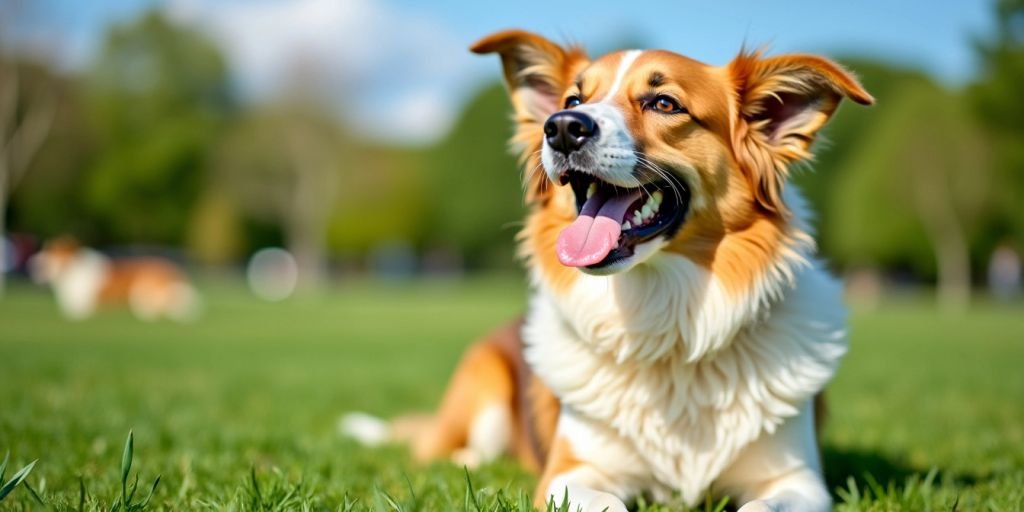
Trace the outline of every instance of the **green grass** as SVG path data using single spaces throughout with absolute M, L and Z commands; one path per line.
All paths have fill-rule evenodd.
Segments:
M 433 407 L 458 356 L 469 340 L 521 311 L 526 297 L 519 280 L 494 278 L 454 283 L 375 284 L 350 282 L 323 296 L 274 305 L 258 302 L 231 284 L 207 287 L 208 313 L 195 325 L 137 323 L 125 312 L 108 312 L 82 323 L 62 320 L 48 294 L 17 286 L 0 303 L 0 452 L 11 451 L 8 475 L 38 459 L 27 479 L 0 503 L 0 510 L 47 510 L 110 509 L 138 476 L 137 505 L 159 475 L 161 479 L 146 510 L 526 510 L 535 478 L 505 460 L 470 473 L 471 493 L 463 469 L 444 462 L 416 468 L 401 447 L 368 450 L 336 435 L 336 422 L 342 411 L 361 410 L 384 415 Z M 888 303 L 880 311 L 852 316 L 853 348 L 830 392 L 831 418 L 823 438 L 827 470 L 841 510 L 1020 510 L 1024 503 L 1024 308 L 983 304 L 964 317 L 938 315 L 919 300 Z M 135 431 L 131 480 L 122 479 L 124 444 L 130 430 Z M 669 510 L 643 504 L 643 510 Z

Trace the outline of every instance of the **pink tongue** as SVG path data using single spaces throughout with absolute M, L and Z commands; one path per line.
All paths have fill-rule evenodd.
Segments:
M 556 246 L 558 259 L 564 265 L 574 267 L 589 266 L 600 262 L 612 251 L 621 233 L 621 225 L 627 209 L 640 197 L 640 191 L 636 190 L 627 195 L 608 198 L 603 197 L 599 192 L 592 195 L 585 203 L 577 219 L 560 233 Z

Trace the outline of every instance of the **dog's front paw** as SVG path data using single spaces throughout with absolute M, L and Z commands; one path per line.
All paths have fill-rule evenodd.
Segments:
M 783 512 L 782 508 L 766 500 L 756 500 L 744 504 L 737 512 Z
M 618 498 L 611 494 L 601 492 L 589 499 L 582 507 L 582 512 L 627 512 L 626 505 Z

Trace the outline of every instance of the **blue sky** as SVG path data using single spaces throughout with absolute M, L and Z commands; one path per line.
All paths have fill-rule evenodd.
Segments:
M 297 55 L 321 68 L 326 90 L 345 90 L 333 99 L 349 116 L 369 122 L 368 132 L 387 129 L 373 124 L 407 123 L 402 136 L 410 142 L 425 142 L 441 136 L 467 95 L 482 82 L 497 77 L 498 67 L 494 59 L 473 56 L 464 50 L 474 39 L 500 28 L 521 27 L 564 41 L 574 41 L 605 51 L 626 41 L 673 50 L 716 65 L 731 58 L 744 41 L 751 45 L 769 44 L 773 52 L 810 51 L 836 56 L 867 55 L 919 68 L 954 87 L 970 81 L 978 71 L 970 40 L 993 32 L 992 2 L 988 0 L 790 1 L 713 1 L 617 2 L 606 0 L 571 2 L 528 0 L 509 2 L 458 0 L 424 1 L 398 0 L 43 0 L 42 12 L 18 30 L 22 37 L 55 50 L 59 62 L 70 70 L 87 65 L 109 24 L 129 19 L 156 5 L 181 21 L 202 27 L 224 46 L 242 92 L 255 99 L 272 96 L 286 78 Z M 391 104 L 391 120 L 380 112 Z

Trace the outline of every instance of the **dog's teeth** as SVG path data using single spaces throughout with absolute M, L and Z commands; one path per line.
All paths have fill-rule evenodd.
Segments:
M 645 204 L 642 209 L 641 211 L 642 215 L 642 217 L 646 219 L 651 217 L 653 214 L 653 210 L 650 204 Z
M 588 187 L 586 195 L 587 199 L 591 198 L 591 197 L 596 191 L 596 183 L 592 182 Z
M 621 225 L 622 230 L 627 230 L 631 229 L 632 226 L 630 222 L 628 220 Z
M 658 191 L 654 191 L 651 196 L 651 197 L 657 205 L 660 205 L 663 199 L 663 194 L 659 189 Z
M 643 219 L 640 211 L 635 211 L 634 215 L 632 220 L 634 225 L 638 225 L 642 224 Z

